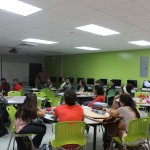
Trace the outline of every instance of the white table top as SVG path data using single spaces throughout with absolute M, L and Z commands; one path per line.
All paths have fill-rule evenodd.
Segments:
M 26 97 L 27 96 L 12 96 L 14 97 L 6 98 L 8 100 L 7 104 L 21 104 L 25 101 Z

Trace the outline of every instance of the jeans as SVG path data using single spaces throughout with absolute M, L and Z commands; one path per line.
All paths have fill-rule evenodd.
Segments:
M 34 138 L 32 140 L 33 144 L 36 148 L 40 148 L 39 147 L 42 141 L 44 134 L 45 136 L 46 130 L 46 126 L 43 124 L 33 123 L 31 123 L 27 125 L 21 130 L 20 130 L 18 134 L 36 134 Z M 19 148 L 19 145 L 23 145 L 21 143 L 23 142 L 23 138 L 18 137 L 17 139 L 16 137 L 17 144 Z

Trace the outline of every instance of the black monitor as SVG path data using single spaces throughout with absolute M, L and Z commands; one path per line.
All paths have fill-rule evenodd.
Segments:
M 146 80 L 144 80 L 143 83 L 143 88 L 150 88 L 150 81 Z
M 84 80 L 84 78 L 77 78 L 77 84 L 79 84 L 80 80 Z
M 127 80 L 127 84 L 132 84 L 134 88 L 137 88 L 137 80 Z
M 87 84 L 92 85 L 94 85 L 94 78 L 87 78 Z
M 102 81 L 100 82 L 102 82 L 104 86 L 107 86 L 107 79 L 98 79 Z
M 119 86 L 120 88 L 121 84 L 121 80 L 119 79 L 113 79 L 115 83 L 115 86 Z
M 56 82 L 56 80 L 57 82 L 56 77 L 50 77 L 50 78 L 52 82 Z

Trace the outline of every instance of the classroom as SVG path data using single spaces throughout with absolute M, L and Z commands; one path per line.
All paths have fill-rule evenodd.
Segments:
M 0 7 L 0 91 L 0 141 L 1 149 L 6 150 L 41 150 L 62 149 L 67 150 L 72 149 L 103 150 L 128 150 L 133 149 L 144 150 L 150 150 L 149 138 L 150 112 L 150 75 L 149 71 L 150 67 L 150 1 L 148 0 L 45 0 L 0 0 Z M 70 135 L 69 131 L 72 131 L 79 126 L 81 133 Z M 64 129 L 64 133 L 60 132 Z M 136 126 L 135 130 L 133 126 Z

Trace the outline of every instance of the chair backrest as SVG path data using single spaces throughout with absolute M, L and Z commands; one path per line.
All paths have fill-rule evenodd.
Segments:
M 48 88 L 43 88 L 45 89 L 41 89 L 42 92 L 46 94 L 46 97 L 47 99 L 51 99 L 55 98 L 55 93 Z
M 148 92 L 136 92 L 134 97 L 139 98 L 147 98 L 148 96 Z
M 10 128 L 13 133 L 14 131 L 14 122 L 16 111 L 16 109 L 12 106 L 7 106 L 6 109 L 9 115 L 10 121 Z
M 53 100 L 52 98 L 51 107 L 55 107 L 59 105 L 61 101 L 62 97 L 63 96 L 57 96 L 59 97 L 55 97 Z
M 19 91 L 9 91 L 8 94 L 8 96 L 21 96 L 21 92 Z
M 46 94 L 43 92 L 34 92 L 32 93 L 36 94 L 37 98 L 38 97 L 46 98 Z
M 60 146 L 67 144 L 74 144 L 85 145 L 86 143 L 86 141 L 84 137 L 86 123 L 82 121 L 76 122 L 77 121 L 74 121 L 70 122 L 60 122 L 56 123 L 55 128 L 55 140 L 57 141 L 57 145 Z
M 140 118 L 133 120 L 129 122 L 128 130 L 128 134 L 127 135 L 124 139 L 125 143 L 135 141 L 142 138 L 147 139 L 149 138 L 149 132 L 150 118 Z
M 37 106 L 40 108 L 42 108 L 42 100 L 37 99 Z
M 19 91 L 21 94 L 21 96 L 24 96 L 25 94 L 23 89 L 19 90 Z

